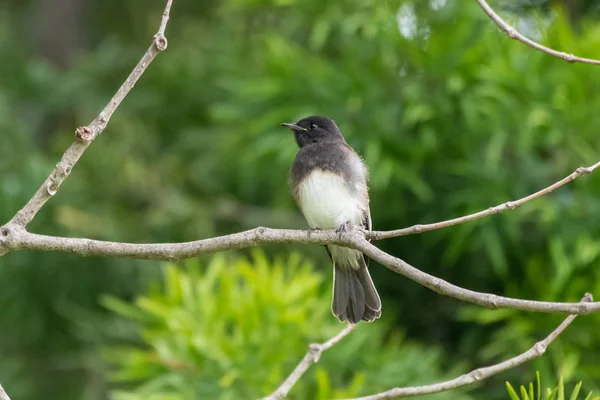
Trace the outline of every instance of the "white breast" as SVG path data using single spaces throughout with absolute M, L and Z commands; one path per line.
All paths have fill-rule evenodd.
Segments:
M 328 229 L 333 229 L 338 227 L 349 220 L 354 224 L 361 224 L 363 217 L 363 213 L 367 206 L 358 191 L 351 191 L 346 185 L 343 179 L 339 176 L 329 171 L 315 170 L 300 183 L 298 189 L 298 194 L 301 209 L 308 223 L 311 228 Z

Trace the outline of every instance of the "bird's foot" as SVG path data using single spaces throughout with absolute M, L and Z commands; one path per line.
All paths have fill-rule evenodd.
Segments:
M 338 234 L 339 239 L 341 239 L 343 234 L 352 229 L 352 223 L 349 221 L 347 221 L 341 225 L 336 229 L 336 233 Z
M 309 228 L 308 231 L 308 236 L 311 237 L 312 233 L 315 232 L 320 231 L 320 229 L 318 228 Z

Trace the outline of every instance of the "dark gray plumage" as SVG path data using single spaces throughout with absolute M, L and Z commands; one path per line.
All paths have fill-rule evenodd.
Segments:
M 290 128 L 300 149 L 292 166 L 290 177 L 290 184 L 294 198 L 302 211 L 310 227 L 316 229 L 344 229 L 346 222 L 371 230 L 371 223 L 367 182 L 367 170 L 361 159 L 346 142 L 334 121 L 326 117 L 312 116 L 291 124 L 287 123 L 282 125 Z M 368 271 L 368 258 L 359 251 L 335 245 L 327 245 L 326 248 L 334 265 L 334 285 L 332 305 L 332 313 L 342 321 L 356 323 L 362 320 L 369 322 L 379 318 L 381 314 L 381 302 Z

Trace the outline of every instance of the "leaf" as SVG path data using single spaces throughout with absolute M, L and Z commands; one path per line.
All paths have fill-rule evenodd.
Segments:
M 327 372 L 321 367 L 317 367 L 314 374 L 316 379 L 316 382 L 318 390 L 318 399 L 326 399 L 331 398 L 331 393 L 332 389 L 330 380 Z
M 534 387 L 532 382 L 530 382 L 529 387 L 529 397 L 531 400 L 535 400 L 534 393 Z
M 432 118 L 435 114 L 434 110 L 427 104 L 409 104 L 405 111 L 404 118 L 407 124 L 414 124 L 426 121 Z
M 132 305 L 113 296 L 105 295 L 100 298 L 100 302 L 103 306 L 120 315 L 127 318 L 138 321 L 148 320 L 148 315 L 142 311 L 138 308 Z
M 522 400 L 534 400 L 530 398 L 527 392 L 527 390 L 522 384 L 520 387 L 521 397 L 522 395 Z
M 552 281 L 552 291 L 555 293 L 561 291 L 572 274 L 573 267 L 571 262 L 566 253 L 564 243 L 558 238 L 553 238 L 550 243 L 550 251 L 555 269 L 555 275 Z M 560 398 L 559 394 L 559 400 L 565 400 Z
M 541 400 L 542 391 L 541 386 L 541 380 L 539 371 L 536 371 L 537 390 L 537 400 Z
M 519 397 L 514 389 L 511 384 L 508 381 L 504 383 L 506 383 L 506 387 L 508 392 L 511 399 L 512 400 L 520 400 Z
M 574 388 L 569 399 L 570 400 L 577 400 L 582 384 L 581 380 Z
M 320 50 L 326 42 L 328 38 L 329 33 L 331 29 L 331 22 L 324 18 L 320 18 L 315 24 L 311 33 L 310 40 L 310 47 L 315 50 Z
M 504 249 L 497 231 L 493 226 L 489 225 L 484 228 L 482 233 L 483 241 L 494 271 L 499 277 L 506 277 L 508 272 L 508 264 L 505 256 Z

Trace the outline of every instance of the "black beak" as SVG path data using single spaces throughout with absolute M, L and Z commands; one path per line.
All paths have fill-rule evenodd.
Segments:
M 287 127 L 293 130 L 304 131 L 308 130 L 294 123 L 282 123 L 279 125 L 286 127 Z

